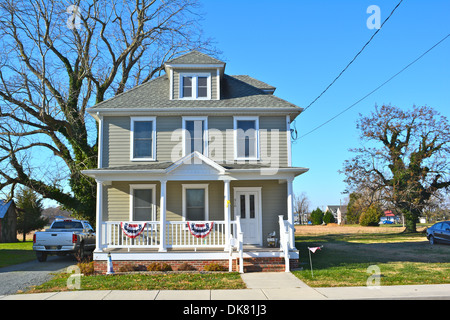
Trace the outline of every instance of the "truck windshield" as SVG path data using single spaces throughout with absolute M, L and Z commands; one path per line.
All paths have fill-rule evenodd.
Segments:
M 51 228 L 54 229 L 75 229 L 77 228 L 82 229 L 83 227 L 81 222 L 75 221 L 55 221 L 52 226 Z

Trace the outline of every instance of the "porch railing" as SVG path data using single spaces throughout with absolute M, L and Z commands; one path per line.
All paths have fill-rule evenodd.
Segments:
M 209 248 L 226 248 L 228 244 L 226 242 L 226 231 L 225 221 L 214 221 L 212 230 L 208 236 L 204 238 L 197 238 L 191 234 L 185 221 L 166 221 L 165 238 L 165 244 L 164 248 L 198 248 L 202 247 Z M 103 242 L 103 247 L 114 248 L 161 248 L 161 226 L 160 221 L 145 221 L 146 225 L 144 229 L 140 235 L 133 239 L 128 237 L 123 233 L 120 222 L 110 221 L 102 223 L 106 232 Z M 230 221 L 230 239 L 236 232 L 236 225 L 234 221 Z M 134 221 L 133 223 L 139 224 L 145 222 L 140 222 Z
M 280 251 L 282 251 L 284 255 L 285 263 L 285 271 L 288 272 L 290 271 L 289 248 L 292 246 L 290 238 L 290 225 L 288 221 L 287 220 L 283 220 L 283 216 L 281 215 L 279 216 L 280 236 Z

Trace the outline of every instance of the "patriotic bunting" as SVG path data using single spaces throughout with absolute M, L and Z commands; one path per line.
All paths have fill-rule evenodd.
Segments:
M 204 238 L 209 235 L 213 227 L 214 222 L 187 222 L 188 227 L 192 235 L 197 238 Z
M 121 227 L 124 234 L 128 237 L 133 239 L 140 235 L 143 231 L 145 229 L 146 223 L 141 224 L 131 223 L 127 223 L 121 222 Z

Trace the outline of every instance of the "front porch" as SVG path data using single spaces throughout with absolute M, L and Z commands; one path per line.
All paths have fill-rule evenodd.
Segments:
M 166 221 L 164 228 L 165 232 L 161 232 L 161 225 L 159 221 L 147 222 L 132 222 L 136 224 L 146 224 L 143 230 L 136 238 L 131 238 L 125 235 L 119 222 L 106 222 L 102 224 L 102 237 L 100 242 L 103 250 L 94 252 L 95 271 L 103 273 L 107 273 L 108 257 L 110 256 L 113 263 L 113 267 L 116 272 L 121 266 L 148 265 L 153 262 L 168 263 L 175 271 L 186 262 L 201 272 L 207 264 L 215 263 L 230 271 L 246 272 L 251 271 L 287 271 L 298 266 L 298 251 L 292 248 L 289 242 L 289 235 L 288 222 L 283 220 L 283 216 L 279 216 L 281 240 L 278 247 L 270 247 L 259 245 L 243 244 L 243 234 L 240 224 L 240 216 L 236 216 L 236 220 L 230 222 L 230 235 L 226 237 L 226 221 L 215 221 L 208 236 L 202 238 L 198 238 L 192 235 L 184 221 Z

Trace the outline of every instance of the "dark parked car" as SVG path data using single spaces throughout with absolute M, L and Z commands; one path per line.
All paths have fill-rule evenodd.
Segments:
M 430 244 L 434 244 L 439 242 L 442 243 L 450 243 L 450 221 L 442 221 L 444 222 L 439 222 L 427 229 L 427 239 L 429 240 Z

